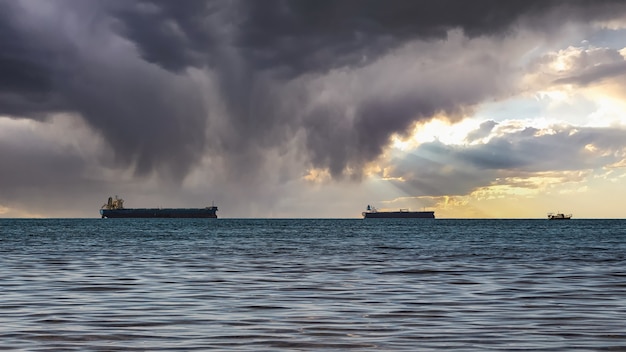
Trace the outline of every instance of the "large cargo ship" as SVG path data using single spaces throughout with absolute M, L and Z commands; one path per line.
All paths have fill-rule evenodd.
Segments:
M 362 212 L 363 218 L 428 218 L 433 219 L 435 218 L 434 211 L 410 211 L 407 209 L 401 209 L 397 211 L 378 211 L 375 207 L 368 205 L 366 211 Z
M 107 203 L 102 206 L 100 213 L 102 218 L 217 218 L 216 212 L 219 209 L 214 205 L 203 208 L 124 208 L 123 204 L 124 200 L 116 196 L 115 198 L 109 197 Z

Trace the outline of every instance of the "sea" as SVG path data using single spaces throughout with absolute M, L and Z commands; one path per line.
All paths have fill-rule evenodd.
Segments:
M 453 219 L 93 219 L 0 219 L 0 350 L 5 351 L 492 351 L 626 351 L 626 220 Z

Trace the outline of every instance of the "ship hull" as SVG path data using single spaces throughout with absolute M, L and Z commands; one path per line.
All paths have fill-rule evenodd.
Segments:
M 406 211 L 386 212 L 382 212 L 365 212 L 362 214 L 364 218 L 426 218 L 433 219 L 435 218 L 434 211 L 424 211 L 412 212 Z
M 216 212 L 218 208 L 214 207 L 209 207 L 205 208 L 158 208 L 114 209 L 101 209 L 100 212 L 102 218 L 217 218 Z

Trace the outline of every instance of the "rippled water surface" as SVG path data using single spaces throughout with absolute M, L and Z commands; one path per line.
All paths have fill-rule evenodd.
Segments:
M 626 350 L 626 220 L 448 220 L 440 219 L 258 220 L 214 219 L 155 220 L 110 219 L 30 220 L 0 219 L 0 349 L 11 351 L 160 351 L 237 350 L 248 351 L 307 350 L 409 351 L 422 350 Z

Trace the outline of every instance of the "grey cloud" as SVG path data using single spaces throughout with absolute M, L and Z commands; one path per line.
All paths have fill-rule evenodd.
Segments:
M 466 141 L 471 143 L 472 142 L 486 137 L 490 134 L 494 127 L 498 125 L 498 123 L 492 120 L 482 122 L 479 128 L 467 134 Z
M 581 86 L 586 86 L 591 84 L 623 75 L 626 73 L 626 61 L 622 55 L 617 49 L 611 48 L 599 48 L 591 46 L 592 47 L 574 48 L 571 47 L 560 52 L 553 52 L 537 59 L 530 65 L 535 72 L 541 72 L 543 76 L 551 77 L 551 83 L 556 85 L 565 84 L 573 84 Z M 559 68 L 555 70 L 555 64 L 558 64 Z
M 505 177 L 511 174 L 522 175 L 533 175 L 537 173 L 557 171 L 597 170 L 621 160 L 621 152 L 626 146 L 626 130 L 610 128 L 575 128 L 570 126 L 561 128 L 554 134 L 535 135 L 537 130 L 531 128 L 491 139 L 488 143 L 466 146 L 448 146 L 436 141 L 423 144 L 411 154 L 392 160 L 393 170 L 389 177 L 403 178 L 406 182 L 398 182 L 398 187 L 406 188 L 409 194 L 436 196 L 450 194 L 462 195 L 469 194 L 472 190 L 492 184 L 496 179 Z M 590 144 L 599 149 L 600 153 L 592 153 L 585 147 Z
M 445 72 L 412 81 L 391 95 L 362 94 L 351 101 L 356 105 L 347 109 L 343 98 L 356 92 L 344 91 L 336 100 L 337 107 L 311 101 L 310 82 L 334 69 L 359 74 L 358 69 L 376 65 L 386 54 L 395 53 L 412 40 L 435 41 L 447 38 L 450 29 L 460 29 L 468 37 L 490 36 L 504 38 L 522 18 L 535 18 L 544 25 L 562 22 L 562 18 L 543 18 L 554 8 L 568 9 L 568 21 L 609 18 L 624 10 L 623 3 L 608 1 L 505 1 L 489 0 L 465 1 L 320 1 L 80 1 L 58 0 L 43 17 L 29 9 L 34 3 L 0 0 L 0 47 L 5 48 L 0 55 L 0 114 L 20 118 L 44 119 L 52 113 L 65 112 L 78 114 L 108 142 L 120 167 L 133 167 L 140 176 L 155 173 L 180 180 L 204 157 L 219 154 L 234 175 L 252 175 L 263 170 L 263 151 L 295 145 L 314 167 L 329 168 L 334 176 L 341 176 L 348 168 L 356 169 L 378 156 L 393 134 L 402 134 L 418 120 L 440 111 L 454 112 L 481 101 L 499 90 L 495 77 L 476 83 L 459 84 Z M 438 78 L 446 83 L 434 90 L 429 87 Z M 198 83 L 207 81 L 216 87 L 215 92 Z M 496 67 L 501 63 L 495 60 L 484 65 Z M 301 143 L 293 143 L 293 138 L 306 137 Z M 412 54 L 428 56 L 425 51 Z M 451 88 L 462 86 L 466 91 Z
M 455 157 L 458 151 L 437 141 L 421 145 L 419 149 L 407 155 L 402 154 L 390 161 L 391 171 L 387 176 L 394 178 L 399 178 L 403 180 L 391 181 L 398 188 L 413 196 L 430 196 L 459 195 L 466 194 L 473 189 L 481 185 L 491 177 L 491 172 L 468 167 L 459 162 Z
M 562 127 L 552 134 L 537 134 L 539 130 L 531 128 L 491 139 L 488 143 L 475 145 L 459 150 L 455 155 L 455 160 L 475 169 L 514 170 L 529 172 L 556 171 L 588 169 L 598 168 L 616 161 L 612 153 L 605 156 L 594 155 L 584 148 L 590 143 L 603 150 L 619 151 L 623 148 L 626 135 L 626 131 L 621 129 L 597 128 Z
M 621 62 L 617 62 L 597 65 L 586 68 L 579 73 L 571 76 L 558 79 L 553 82 L 556 84 L 574 84 L 582 86 L 586 86 L 592 83 L 600 81 L 607 78 L 614 78 L 617 76 L 621 76 L 626 74 L 626 61 L 622 60 Z
M 119 18 L 125 27 L 123 33 L 136 44 L 146 59 L 178 72 L 188 67 L 206 67 L 216 72 L 222 97 L 226 105 L 230 125 L 237 135 L 222 141 L 228 150 L 254 155 L 268 139 L 279 145 L 289 140 L 284 131 L 295 131 L 302 128 L 306 137 L 306 153 L 315 167 L 328 168 L 333 176 L 339 177 L 347 170 L 359 170 L 364 164 L 378 156 L 393 134 L 403 134 L 416 120 L 429 118 L 435 112 L 458 110 L 462 104 L 474 104 L 495 91 L 488 79 L 474 85 L 473 98 L 455 96 L 449 92 L 441 92 L 449 98 L 438 98 L 426 88 L 418 94 L 417 82 L 395 96 L 361 98 L 356 104 L 354 116 L 344 107 L 318 105 L 303 114 L 294 109 L 280 111 L 263 105 L 280 103 L 275 99 L 291 99 L 304 93 L 292 85 L 293 91 L 281 90 L 286 82 L 323 74 L 333 69 L 353 70 L 375 64 L 379 58 L 412 40 L 437 40 L 446 38 L 450 29 L 461 29 L 469 38 L 487 35 L 500 38 L 513 30 L 517 20 L 524 17 L 542 18 L 546 13 L 557 8 L 568 12 L 568 20 L 608 17 L 613 13 L 602 3 L 546 1 L 439 1 L 435 2 L 397 1 L 392 5 L 375 1 L 277 1 L 254 2 L 192 2 L 189 9 L 170 11 L 168 2 L 148 2 L 153 8 L 147 12 L 146 6 L 129 8 Z M 261 83 L 266 89 L 283 93 L 279 98 L 269 97 L 257 88 Z M 244 172 L 250 170 L 250 163 L 231 165 Z M 483 62 L 484 66 L 500 64 L 495 60 Z M 233 155 L 232 160 L 240 159 L 240 155 Z M 552 26 L 552 19 L 543 24 Z M 149 32 L 144 28 L 158 28 Z M 283 126 L 283 132 L 275 126 Z
M 52 184 L 56 186 L 69 186 L 76 180 L 72 177 L 68 177 L 68 174 L 80 174 L 84 167 L 84 162 L 77 158 L 71 150 L 64 149 L 56 150 L 50 150 L 46 144 L 33 140 L 21 140 L 23 144 L 9 143 L 6 141 L 0 141 L 0 163 L 2 167 L 0 174 L 5 196 L 11 190 L 25 189 L 38 184 Z M 19 174 L 12 173 L 11 169 L 21 170 Z

